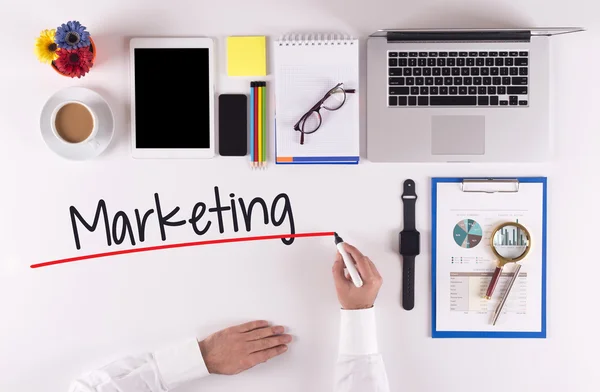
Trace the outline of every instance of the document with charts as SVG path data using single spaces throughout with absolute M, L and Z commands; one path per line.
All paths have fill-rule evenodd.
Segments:
M 546 338 L 545 302 L 546 253 L 546 178 L 522 178 L 515 180 L 466 180 L 455 178 L 433 178 L 432 183 L 432 338 L 453 337 L 515 337 Z M 523 260 L 519 261 L 522 267 L 496 324 L 492 325 L 492 317 L 511 277 L 515 263 L 506 263 L 491 299 L 485 299 L 486 290 L 498 261 L 491 248 L 491 235 L 494 229 L 507 222 L 521 223 L 529 232 L 531 243 L 530 251 Z

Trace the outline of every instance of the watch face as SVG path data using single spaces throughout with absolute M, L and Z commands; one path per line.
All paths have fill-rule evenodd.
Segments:
M 406 256 L 415 256 L 420 254 L 420 233 L 417 231 L 404 231 L 400 233 L 400 254 Z

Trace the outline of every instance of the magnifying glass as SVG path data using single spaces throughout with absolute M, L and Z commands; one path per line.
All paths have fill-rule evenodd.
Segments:
M 531 243 L 530 235 L 527 229 L 521 224 L 514 222 L 506 222 L 495 228 L 490 237 L 491 243 L 491 248 L 498 260 L 497 265 L 485 295 L 486 300 L 491 298 L 501 275 L 504 266 L 508 263 L 515 263 L 525 258 L 530 251 Z

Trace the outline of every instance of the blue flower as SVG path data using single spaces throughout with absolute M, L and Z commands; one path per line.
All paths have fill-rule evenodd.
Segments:
M 90 46 L 90 35 L 85 26 L 83 26 L 77 21 L 69 21 L 56 29 L 55 41 L 59 48 L 64 49 L 76 49 Z

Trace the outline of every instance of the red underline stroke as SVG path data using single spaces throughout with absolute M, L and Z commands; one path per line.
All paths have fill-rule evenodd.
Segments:
M 318 237 L 323 236 L 333 236 L 335 232 L 315 232 L 311 233 L 284 234 L 246 237 L 230 238 L 192 242 L 172 244 L 154 246 L 121 250 L 80 256 L 50 261 L 31 265 L 31 269 L 84 260 L 114 256 L 135 253 L 145 252 L 168 249 L 188 247 L 216 244 L 240 242 L 257 241 L 290 238 Z

